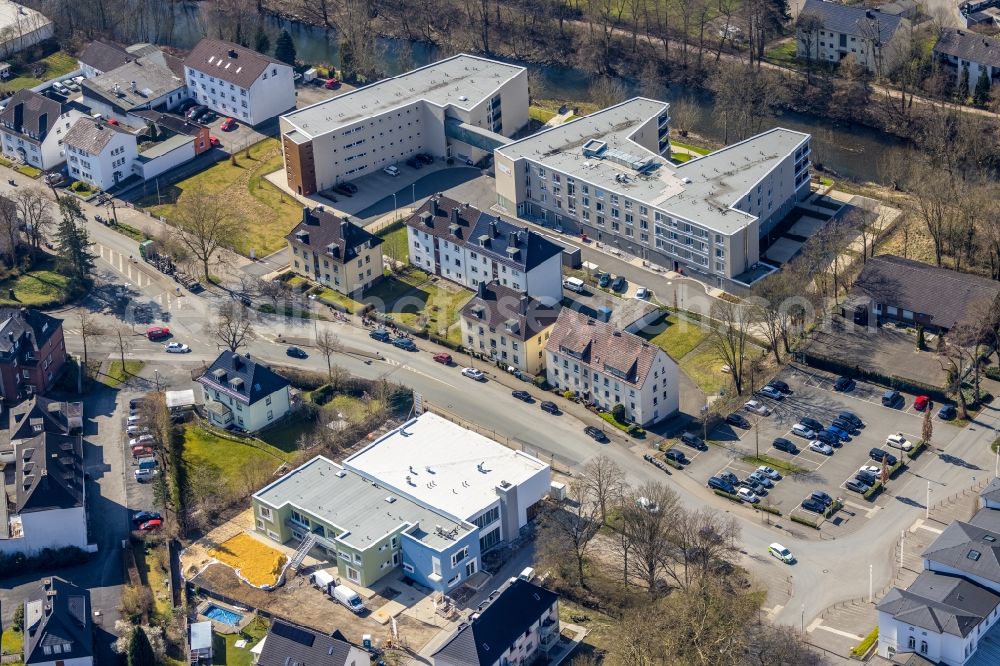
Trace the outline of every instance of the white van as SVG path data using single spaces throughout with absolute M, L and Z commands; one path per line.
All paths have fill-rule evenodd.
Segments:
M 564 279 L 562 284 L 564 288 L 574 292 L 581 293 L 584 291 L 584 283 L 581 279 L 574 277 L 568 277 Z
M 535 575 L 535 571 L 533 567 L 525 567 L 518 576 L 519 579 L 529 582 L 533 579 Z
M 331 589 L 336 585 L 334 576 L 324 570 L 318 570 L 311 574 L 310 579 L 313 585 L 314 585 L 326 594 L 330 594 Z
M 344 585 L 337 585 L 333 590 L 332 596 L 338 602 L 344 605 L 356 614 L 361 614 L 365 609 L 363 602 L 358 594 L 350 588 Z

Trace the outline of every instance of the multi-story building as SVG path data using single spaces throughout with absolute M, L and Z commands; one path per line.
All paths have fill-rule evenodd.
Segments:
M 940 62 L 951 68 L 956 76 L 963 76 L 964 69 L 968 69 L 969 87 L 971 93 L 975 88 L 983 71 L 991 85 L 1000 80 L 1000 40 L 980 33 L 951 27 L 942 27 L 937 41 L 934 47 L 934 54 Z
M 24 88 L 13 95 L 0 115 L 0 129 L 2 152 L 7 158 L 44 170 L 54 169 L 67 160 L 62 142 L 75 121 L 86 115 L 86 110 L 73 102 L 63 103 Z
M 679 408 L 678 366 L 663 350 L 637 335 L 622 330 L 613 324 L 600 321 L 569 308 L 562 308 L 545 348 L 547 379 L 551 386 L 575 392 L 589 402 L 606 411 L 610 411 L 617 405 L 623 405 L 629 420 L 642 426 L 654 423 L 674 414 Z
M 898 14 L 886 13 L 860 5 L 848 5 L 826 0 L 806 0 L 799 12 L 799 18 L 796 23 L 796 48 L 798 57 L 830 64 L 838 64 L 850 55 L 861 67 L 878 76 L 888 75 L 911 53 L 909 41 L 909 20 Z
M 383 257 L 379 247 L 383 240 L 345 218 L 340 217 L 320 206 L 315 209 L 303 208 L 303 220 L 285 237 L 292 252 L 292 272 L 343 294 L 353 294 L 360 297 L 367 288 L 383 277 Z
M 36 310 L 24 308 L 0 308 L 0 388 L 5 402 L 9 405 L 38 393 L 45 394 L 61 373 L 67 357 L 61 320 Z
M 45 40 L 52 38 L 54 33 L 53 22 L 47 17 L 38 11 L 13 0 L 6 0 L 0 4 L 0 57 L 5 59 L 16 53 Z
M 478 548 L 484 552 L 501 542 L 512 540 L 536 513 L 550 488 L 551 471 L 548 465 L 522 451 L 509 449 L 495 441 L 459 426 L 431 412 L 425 412 L 344 460 L 345 467 L 401 495 L 477 526 Z
M 507 666 L 515 664 L 531 664 L 548 653 L 560 640 L 560 629 L 557 594 L 531 582 L 516 578 L 500 589 L 498 595 L 487 601 L 486 607 L 473 614 L 469 622 L 461 625 L 454 634 L 432 655 L 434 666 Z
M 72 179 L 82 181 L 102 190 L 108 190 L 132 175 L 133 165 L 138 156 L 137 141 L 135 135 L 123 128 L 100 119 L 84 117 L 77 120 L 64 139 L 69 174 Z
M 575 121 L 495 149 L 497 202 L 501 211 L 574 233 L 586 234 L 604 245 L 675 271 L 690 274 L 720 287 L 734 283 L 744 286 L 770 271 L 758 269 L 760 242 L 798 201 L 809 194 L 809 135 L 777 128 L 677 166 L 669 162 L 668 104 L 638 97 Z
M 409 260 L 412 265 L 475 290 L 481 282 L 497 282 L 501 286 L 525 293 L 546 304 L 558 303 L 562 297 L 561 267 L 563 248 L 538 232 L 512 223 L 441 195 L 432 197 L 406 220 Z
M 230 42 L 206 38 L 201 40 L 184 60 L 186 81 L 191 98 L 219 113 L 250 125 L 257 125 L 295 107 L 295 94 L 292 67 L 263 54 Z
M 58 401 L 39 395 L 34 395 L 12 406 L 0 413 L 0 463 L 15 463 L 14 447 L 23 440 L 30 439 L 44 432 L 61 435 L 69 435 L 80 434 L 82 426 L 83 403 Z
M 301 195 L 310 195 L 402 161 L 417 153 L 475 163 L 527 124 L 528 93 L 526 68 L 463 54 L 373 84 L 292 112 L 279 118 L 288 188 Z
M 252 359 L 249 354 L 244 355 L 226 350 L 220 355 L 197 381 L 203 388 L 206 410 L 212 423 L 223 428 L 234 428 L 248 432 L 256 432 L 279 420 L 291 410 L 290 382 L 263 364 Z
M 120 123 L 138 128 L 145 128 L 145 119 L 134 114 L 140 111 L 170 111 L 181 105 L 189 96 L 180 59 L 156 51 L 158 57 L 150 56 L 133 59 L 122 65 L 93 78 L 84 79 L 81 87 L 84 103 L 90 107 L 93 114 L 99 114 L 106 120 L 114 119 Z
M 90 592 L 58 577 L 45 578 L 30 594 L 24 605 L 24 652 L 23 663 L 27 666 L 92 666 L 94 662 L 92 611 Z
M 559 306 L 549 307 L 527 295 L 494 282 L 489 283 L 479 282 L 476 293 L 463 307 L 460 313 L 463 345 L 468 349 L 487 355 L 493 360 L 533 376 L 538 374 L 544 366 L 544 349 L 558 314 Z
M 86 45 L 77 57 L 77 64 L 86 78 L 93 78 L 115 69 L 131 61 L 135 58 L 123 47 L 99 40 L 93 40 Z

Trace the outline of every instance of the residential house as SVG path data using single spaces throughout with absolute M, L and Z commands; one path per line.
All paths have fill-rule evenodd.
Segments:
M 916 0 L 895 0 L 877 8 L 880 13 L 900 16 L 911 20 L 917 18 L 921 11 L 920 3 Z
M 830 64 L 838 64 L 850 54 L 862 68 L 879 76 L 888 75 L 905 59 L 910 57 L 909 42 L 910 21 L 898 13 L 886 13 L 859 5 L 848 5 L 826 0 L 805 0 L 796 23 L 796 45 L 798 57 Z M 812 17 L 808 21 L 802 17 Z
M 96 39 L 87 44 L 77 57 L 77 62 L 84 76 L 89 79 L 96 77 L 122 66 L 135 58 L 123 47 Z
M 383 277 L 383 256 L 379 247 L 383 241 L 360 226 L 319 206 L 312 210 L 304 207 L 302 221 L 285 237 L 292 252 L 292 272 L 343 294 L 361 296 L 365 290 Z
M 995 509 L 1000 509 L 1000 478 L 994 478 L 980 493 L 981 505 L 986 508 Z
M 93 641 L 92 612 L 90 592 L 58 577 L 44 578 L 41 584 L 31 593 L 24 605 L 24 666 L 91 666 L 95 663 Z
M 563 248 L 545 236 L 531 229 L 517 225 L 441 195 L 432 197 L 406 220 L 410 263 L 420 269 L 475 290 L 481 282 L 498 282 L 500 286 L 523 292 L 547 305 L 558 303 L 562 298 L 561 264 Z
M 146 122 L 135 113 L 146 110 L 173 111 L 189 98 L 181 61 L 174 57 L 157 51 L 155 55 L 131 59 L 126 63 L 99 76 L 84 80 L 81 87 L 84 103 L 90 107 L 93 114 L 99 114 L 106 120 L 114 119 L 123 124 L 137 128 L 143 128 Z
M 401 162 L 420 152 L 441 159 L 451 158 L 471 165 L 490 155 L 492 150 L 528 124 L 528 89 L 526 68 L 484 58 L 462 54 L 351 91 L 283 115 L 279 120 L 288 188 L 300 195 L 309 195 Z
M 10 0 L 0 3 L 0 58 L 5 59 L 36 44 L 52 38 L 54 33 L 52 21 L 40 12 L 22 3 Z
M 617 405 L 623 405 L 628 420 L 642 426 L 651 424 L 675 414 L 679 407 L 678 365 L 663 350 L 635 334 L 622 330 L 612 323 L 603 322 L 569 308 L 562 308 L 546 346 L 546 368 L 548 384 L 561 390 L 573 391 L 600 409 L 610 411 Z
M 454 634 L 432 656 L 434 666 L 507 666 L 511 664 L 530 664 L 545 656 L 560 639 L 560 627 L 557 594 L 518 577 L 499 590 L 499 594 L 486 602 L 486 606 L 473 614 L 469 622 L 461 624 Z
M 14 463 L 14 447 L 19 441 L 32 438 L 43 432 L 61 435 L 72 435 L 80 433 L 83 423 L 83 403 L 59 401 L 35 394 L 0 412 L 0 463 Z
M 544 348 L 558 315 L 559 306 L 550 307 L 523 293 L 501 285 L 496 281 L 488 283 L 483 281 L 478 284 L 476 293 L 463 307 L 460 313 L 463 345 L 468 349 L 487 355 L 493 360 L 532 376 L 537 375 L 544 368 Z
M 250 125 L 258 125 L 295 107 L 295 93 L 292 67 L 263 54 L 230 42 L 206 38 L 200 41 L 183 61 L 187 85 L 192 98 L 220 114 Z
M 85 117 L 78 119 L 66 136 L 65 141 L 69 174 L 72 179 L 84 182 L 99 190 L 107 190 L 114 187 L 131 176 L 133 165 L 138 156 L 137 140 L 135 135 L 121 127 L 101 119 Z
M 37 393 L 46 393 L 61 373 L 67 357 L 61 320 L 34 309 L 9 307 L 0 309 L 0 391 L 8 406 Z
M 963 70 L 968 69 L 969 91 L 974 90 L 979 80 L 981 72 L 985 71 L 991 85 L 1000 79 L 1000 39 L 958 28 L 943 27 L 933 50 L 937 59 L 948 67 L 955 76 L 963 76 Z
M 8 158 L 42 170 L 53 170 L 67 160 L 62 141 L 75 121 L 86 115 L 86 110 L 73 102 L 61 102 L 27 89 L 22 89 L 9 98 L 5 108 L 0 114 L 0 134 L 2 138 L 2 153 Z
M 212 423 L 218 427 L 231 428 L 252 433 L 258 431 L 279 420 L 289 413 L 291 407 L 290 382 L 263 364 L 252 359 L 249 354 L 244 355 L 226 350 L 222 352 L 197 381 L 203 388 L 205 408 Z
M 187 119 L 177 114 L 155 111 L 136 111 L 133 115 L 158 127 L 158 131 L 166 131 L 173 134 L 187 136 L 193 140 L 194 152 L 196 156 L 201 154 L 211 149 L 209 128 L 202 124 Z
M 212 644 L 213 640 L 212 625 L 212 621 L 204 621 L 202 622 L 193 622 L 188 625 L 188 647 L 189 663 L 197 665 L 202 663 L 213 664 L 213 651 Z
M 865 263 L 842 314 L 861 326 L 876 321 L 880 324 L 889 321 L 901 322 L 936 332 L 945 332 L 966 321 L 976 307 L 987 305 L 997 306 L 1000 295 L 1000 282 L 977 276 L 927 264 L 894 255 L 881 255 L 870 259 Z
M 432 412 L 426 412 L 388 433 L 343 461 L 344 467 L 378 483 L 382 487 L 403 495 L 443 513 L 473 524 L 478 528 L 479 550 L 485 552 L 500 543 L 513 541 L 540 509 L 540 502 L 549 492 L 551 481 L 551 466 L 522 451 L 511 449 L 493 440 L 458 425 Z
M 261 666 L 289 666 L 296 664 L 303 666 L 367 666 L 370 662 L 369 653 L 337 638 L 277 619 L 272 622 L 266 637 L 260 642 L 263 646 L 255 663 Z

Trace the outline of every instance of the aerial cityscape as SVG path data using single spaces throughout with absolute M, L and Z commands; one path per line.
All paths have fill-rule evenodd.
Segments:
M 0 665 L 635 666 L 1000 666 L 1000 144 L 1000 0 L 628 0 L 459 3 L 451 0 L 0 0 Z

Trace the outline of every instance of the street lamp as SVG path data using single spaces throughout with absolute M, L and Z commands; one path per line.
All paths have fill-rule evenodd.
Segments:
M 398 218 L 398 213 L 397 198 L 396 193 L 392 193 L 393 200 L 394 204 L 394 212 L 393 221 L 396 221 Z

